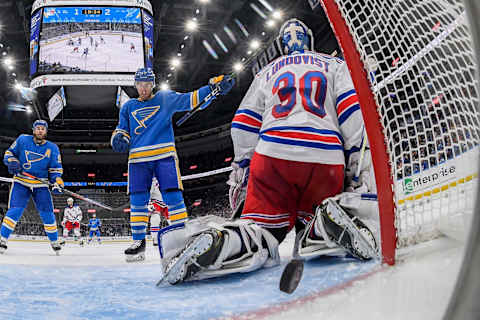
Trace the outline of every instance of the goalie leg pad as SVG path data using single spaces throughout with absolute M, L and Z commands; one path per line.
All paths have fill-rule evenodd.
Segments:
M 183 281 L 205 279 L 240 272 L 249 272 L 264 266 L 271 266 L 279 263 L 278 242 L 268 231 L 247 220 L 239 220 L 231 222 L 218 224 L 212 222 L 207 224 L 208 230 L 194 236 L 182 251 L 168 262 L 165 271 L 167 281 L 173 285 Z
M 377 246 L 373 235 L 366 225 L 360 219 L 345 211 L 335 200 L 335 198 L 330 198 L 323 201 L 321 205 L 317 208 L 315 221 L 318 228 L 324 239 L 328 242 L 333 242 L 342 247 L 355 257 L 362 260 L 368 260 L 372 258 L 378 257 Z

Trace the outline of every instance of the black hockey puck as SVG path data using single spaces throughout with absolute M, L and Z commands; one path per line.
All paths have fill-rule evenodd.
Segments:
M 279 286 L 281 291 L 289 294 L 293 293 L 296 289 L 302 277 L 304 266 L 303 260 L 295 259 L 287 264 L 283 272 L 281 277 Z

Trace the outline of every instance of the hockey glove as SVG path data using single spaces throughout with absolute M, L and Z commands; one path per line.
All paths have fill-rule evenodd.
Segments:
M 10 157 L 7 161 L 8 172 L 11 174 L 15 174 L 14 175 L 19 173 L 23 170 L 22 169 L 21 165 L 18 159 L 14 157 Z
M 232 218 L 239 218 L 240 214 L 243 209 L 243 204 L 245 200 L 248 180 L 249 175 L 249 171 L 250 159 L 245 159 L 238 162 L 232 162 L 232 171 L 227 182 L 230 187 L 229 192 L 229 198 L 230 206 L 232 210 Z
M 212 91 L 218 88 L 220 96 L 221 95 L 226 95 L 233 87 L 235 83 L 235 79 L 232 77 L 228 75 L 219 75 L 221 76 L 214 77 L 209 80 L 209 85 Z
M 63 179 L 60 177 L 56 177 L 55 180 L 55 182 L 52 187 L 52 192 L 55 194 L 61 194 L 63 193 L 64 183 Z
M 120 131 L 115 130 L 113 133 L 111 140 L 111 144 L 114 151 L 122 153 L 128 151 L 130 139 L 127 133 Z

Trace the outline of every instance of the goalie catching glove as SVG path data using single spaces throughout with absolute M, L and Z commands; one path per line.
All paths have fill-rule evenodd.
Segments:
M 171 284 L 176 284 L 184 281 L 211 278 L 239 272 L 249 272 L 260 268 L 279 264 L 278 242 L 268 231 L 247 220 L 238 220 L 231 222 L 226 222 L 223 218 L 212 216 L 207 216 L 188 221 L 183 227 L 177 226 L 170 226 L 161 230 L 159 234 L 159 245 L 164 273 L 164 280 Z

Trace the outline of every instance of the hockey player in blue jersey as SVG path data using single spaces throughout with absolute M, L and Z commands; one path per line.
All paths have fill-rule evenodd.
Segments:
M 145 260 L 145 237 L 148 220 L 148 204 L 150 197 L 150 190 L 153 176 L 157 178 L 164 202 L 168 207 L 170 224 L 178 224 L 187 220 L 187 212 L 182 193 L 183 189 L 174 141 L 174 136 L 172 124 L 172 117 L 175 112 L 188 111 L 192 110 L 216 88 L 223 96 L 230 91 L 234 84 L 233 78 L 226 76 L 221 76 L 210 79 L 209 84 L 192 92 L 182 93 L 167 90 L 154 93 L 152 91 L 155 85 L 155 76 L 151 68 L 140 68 L 135 75 L 135 85 L 139 95 L 139 99 L 131 99 L 122 106 L 119 117 L 119 124 L 112 134 L 111 145 L 116 152 L 129 152 L 128 169 L 128 189 L 131 204 L 130 223 L 134 242 L 125 252 L 127 262 Z M 211 100 L 201 107 L 208 106 Z
M 0 232 L 0 253 L 4 253 L 7 248 L 7 241 L 10 235 L 14 230 L 17 223 L 20 219 L 26 207 L 31 196 L 32 196 L 44 224 L 44 229 L 54 251 L 58 254 L 61 247 L 58 241 L 57 225 L 53 209 L 52 197 L 46 180 L 53 184 L 52 192 L 57 193 L 61 193 L 64 185 L 62 178 L 63 171 L 60 152 L 58 146 L 51 142 L 46 140 L 48 125 L 46 121 L 42 120 L 36 120 L 33 125 L 33 135 L 22 134 L 16 140 L 5 152 L 3 162 L 8 168 L 9 173 L 14 175 L 9 198 L 9 209 L 4 217 Z M 44 183 L 31 179 L 23 174 L 24 172 L 37 177 L 45 181 Z
M 96 214 L 93 214 L 91 220 L 90 218 L 88 226 L 89 228 L 89 235 L 88 244 L 90 244 L 93 238 L 94 233 L 96 237 L 99 244 L 101 243 L 100 234 L 100 230 L 101 222 L 97 217 L 96 219 Z

